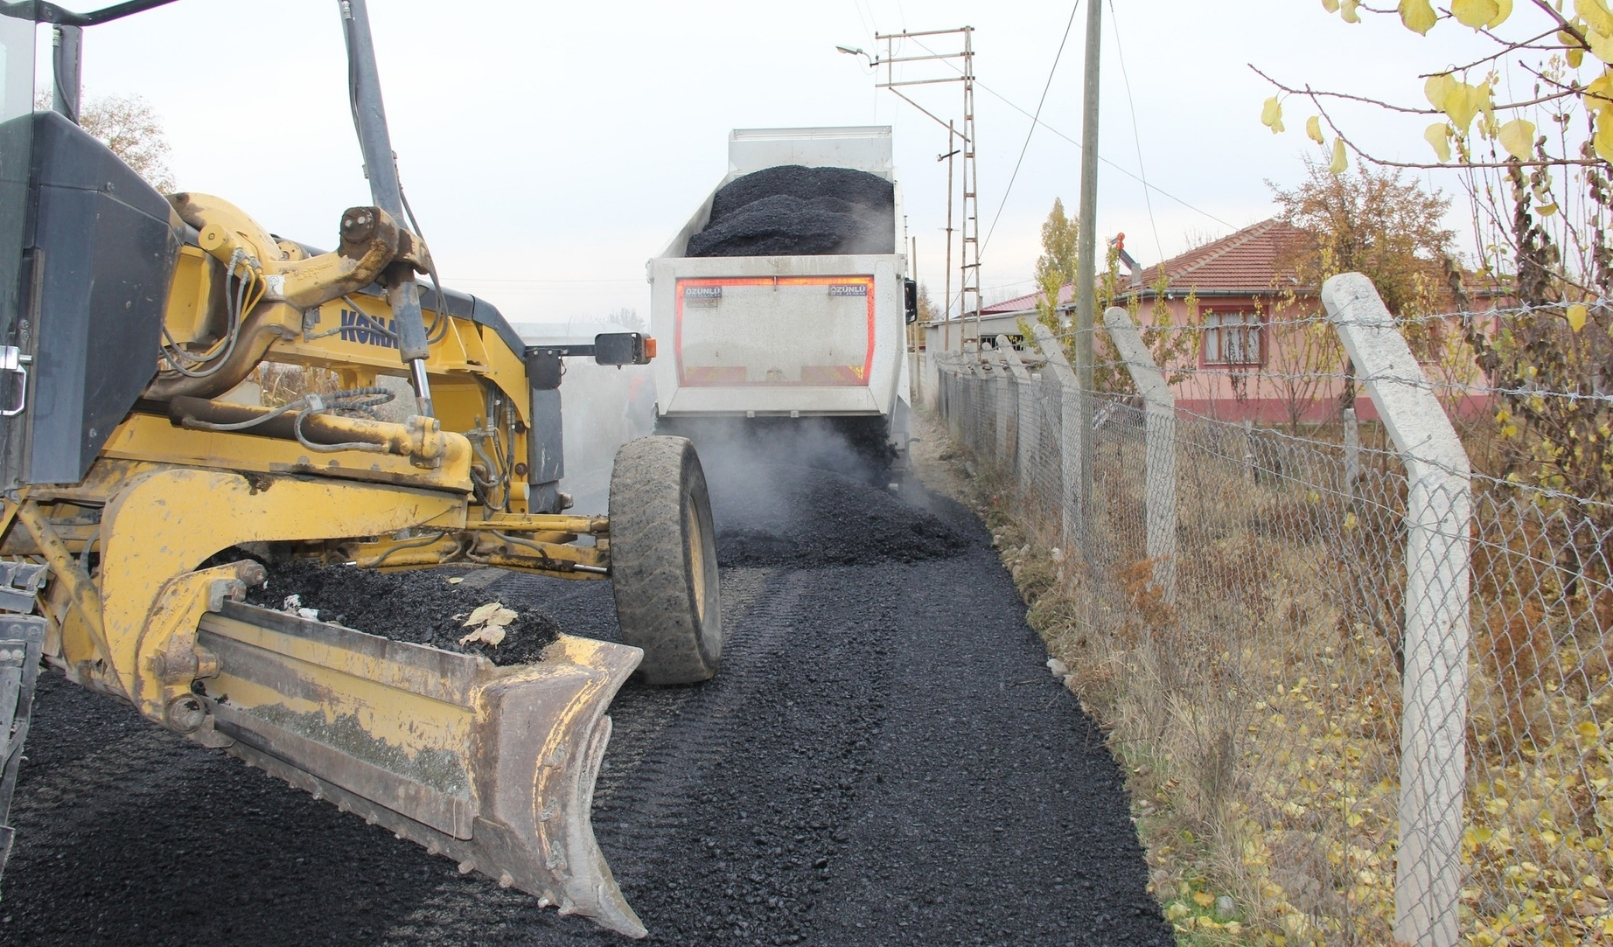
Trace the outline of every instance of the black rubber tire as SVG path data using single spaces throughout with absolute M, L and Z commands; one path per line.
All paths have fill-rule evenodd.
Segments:
M 694 445 L 683 437 L 651 436 L 624 443 L 616 455 L 609 495 L 611 573 L 622 640 L 646 652 L 638 672 L 651 685 L 689 684 L 712 678 L 718 670 L 723 645 L 715 534 L 707 485 Z

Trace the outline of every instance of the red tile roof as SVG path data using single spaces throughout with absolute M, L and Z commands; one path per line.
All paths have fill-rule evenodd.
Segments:
M 1188 251 L 1162 263 L 1169 278 L 1168 292 L 1184 294 L 1191 291 L 1221 295 L 1262 295 L 1274 293 L 1279 259 L 1303 231 L 1275 218 L 1251 225 L 1228 236 Z M 983 307 L 982 314 L 999 314 L 1033 309 L 1041 297 L 1040 291 Z M 1142 268 L 1143 298 L 1154 296 L 1152 285 L 1160 269 L 1158 264 Z M 1066 305 L 1073 297 L 1073 286 L 1067 283 L 1059 292 L 1060 307 Z
M 1043 295 L 1039 289 L 1037 292 L 1016 297 L 982 307 L 981 311 L 983 315 L 1000 314 L 1019 312 L 1035 308 Z M 1074 283 L 1066 283 L 1060 289 L 1058 296 L 1059 307 L 1064 307 L 1072 303 L 1074 296 Z
M 1303 235 L 1303 231 L 1278 219 L 1268 219 L 1168 260 L 1163 264 L 1169 279 L 1169 290 L 1176 292 L 1237 292 L 1260 294 L 1275 292 L 1280 260 Z M 1158 267 L 1143 270 L 1144 283 L 1149 284 Z
M 1034 293 L 1015 297 L 982 307 L 981 315 L 1006 314 L 1034 309 L 1043 297 L 1041 290 Z M 1073 298 L 1073 284 L 1066 283 L 1059 290 L 1059 306 L 1066 306 Z

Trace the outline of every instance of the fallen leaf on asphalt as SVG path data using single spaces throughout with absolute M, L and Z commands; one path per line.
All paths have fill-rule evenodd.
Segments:
M 518 617 L 517 613 L 503 606 L 498 601 L 482 605 L 472 611 L 463 624 L 467 627 L 483 624 L 508 625 Z
M 506 635 L 505 625 L 489 623 L 481 626 L 459 639 L 461 645 L 473 643 L 485 643 L 496 647 L 503 641 Z

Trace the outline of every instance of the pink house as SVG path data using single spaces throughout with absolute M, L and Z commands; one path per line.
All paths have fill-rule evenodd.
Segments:
M 1162 295 L 1174 326 L 1195 326 L 1193 345 L 1168 367 L 1174 375 L 1178 409 L 1186 414 L 1265 424 L 1326 422 L 1339 418 L 1348 365 L 1334 335 L 1315 321 L 1323 315 L 1316 287 L 1299 285 L 1280 263 L 1302 231 L 1278 219 L 1268 219 L 1149 267 L 1133 267 L 1129 282 L 1120 291 L 1122 305 L 1136 300 L 1140 320 L 1147 326 Z M 1034 315 L 1040 294 L 1030 294 L 982 308 L 982 318 Z M 1431 376 L 1474 374 L 1471 357 L 1447 346 L 1451 354 L 1448 365 L 1425 364 Z M 1071 319 L 1073 287 L 1067 283 L 1058 294 L 1061 322 Z M 1377 418 L 1369 398 L 1358 397 L 1354 406 L 1362 421 Z M 1459 404 L 1461 411 L 1483 410 L 1483 404 Z M 1167 279 L 1162 291 L 1157 288 L 1161 266 Z

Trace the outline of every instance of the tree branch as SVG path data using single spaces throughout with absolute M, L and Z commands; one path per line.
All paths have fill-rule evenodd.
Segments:
M 1503 162 L 1481 162 L 1466 160 L 1451 164 L 1420 162 L 1404 162 L 1378 158 L 1364 151 L 1344 134 L 1340 130 L 1317 99 L 1315 94 L 1307 90 L 1300 93 L 1309 97 L 1334 135 L 1362 159 L 1379 166 L 1424 170 L 1443 169 L 1496 168 L 1554 166 L 1592 166 L 1609 164 L 1601 159 L 1590 159 L 1548 158 L 1539 160 L 1521 161 L 1514 159 Z
M 1416 108 L 1401 106 L 1375 99 L 1342 93 L 1310 89 L 1308 85 L 1302 89 L 1290 87 L 1270 77 L 1252 64 L 1247 64 L 1249 68 L 1281 91 L 1291 95 L 1300 95 L 1308 97 L 1315 101 L 1318 96 L 1340 99 L 1374 105 L 1389 110 L 1406 114 L 1433 115 L 1445 115 L 1445 111 L 1431 108 Z M 1583 90 L 1575 90 L 1557 85 L 1564 90 L 1533 99 L 1492 105 L 1490 111 L 1508 111 L 1542 104 L 1578 94 L 1583 94 Z M 1437 75 L 1448 73 L 1433 73 Z
M 1429 78 L 1433 76 L 1471 69 L 1486 62 L 1493 61 L 1517 49 L 1534 48 L 1529 45 L 1554 34 L 1559 31 L 1554 28 L 1527 40 L 1519 42 L 1505 41 L 1482 30 L 1493 39 L 1504 44 L 1505 48 L 1489 56 L 1484 57 L 1473 62 L 1447 70 L 1425 74 L 1420 74 L 1418 78 Z M 1560 48 L 1566 49 L 1570 47 L 1546 47 L 1551 49 Z
M 1390 110 L 1410 114 L 1434 115 L 1444 113 L 1430 108 L 1418 108 L 1401 106 L 1375 99 L 1336 92 L 1322 92 L 1311 90 L 1308 86 L 1303 90 L 1291 88 L 1274 79 L 1250 63 L 1249 68 L 1279 90 L 1292 95 L 1306 95 L 1314 100 L 1317 95 L 1375 105 Z
M 1546 0 L 1533 0 L 1535 6 L 1545 12 L 1558 23 L 1560 32 L 1566 32 L 1582 45 L 1583 50 L 1590 51 L 1590 45 L 1587 39 L 1581 31 L 1570 22 Z
M 1597 93 L 1589 92 L 1586 88 L 1578 86 L 1577 82 L 1566 85 L 1557 80 L 1551 78 L 1525 64 L 1520 63 L 1521 68 L 1542 81 L 1562 91 L 1554 97 L 1559 98 L 1566 96 L 1578 95 L 1609 102 L 1613 102 L 1613 97 Z

